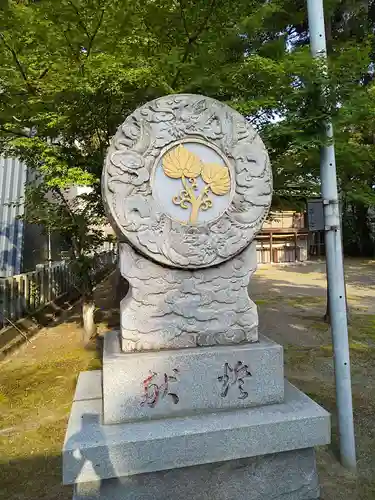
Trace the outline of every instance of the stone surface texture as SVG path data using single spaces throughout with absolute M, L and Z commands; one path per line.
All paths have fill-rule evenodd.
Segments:
M 193 268 L 217 265 L 231 258 L 245 248 L 253 239 L 267 215 L 272 195 L 272 177 L 268 154 L 260 137 L 242 115 L 226 105 L 207 97 L 189 94 L 165 96 L 147 103 L 133 112 L 119 128 L 111 142 L 103 170 L 102 186 L 103 198 L 113 226 L 122 237 L 143 254 L 164 265 L 183 268 Z M 191 145 L 195 143 L 218 154 L 228 168 L 231 182 L 229 205 L 219 216 L 202 224 L 183 224 L 166 213 L 161 195 L 154 192 L 155 174 L 165 154 L 170 150 L 187 142 Z
M 74 397 L 74 401 L 80 401 L 85 400 L 96 399 L 101 398 L 103 393 L 102 388 L 102 381 L 103 375 L 101 370 L 94 370 L 90 371 L 81 372 L 79 375 L 75 392 Z
M 220 344 L 237 344 L 243 342 L 255 342 L 258 338 L 258 320 L 257 307 L 248 295 L 248 286 L 250 278 L 257 266 L 256 255 L 256 246 L 255 242 L 231 260 L 213 268 L 194 270 L 180 270 L 161 266 L 152 262 L 133 250 L 127 243 L 120 244 L 120 265 L 121 273 L 130 284 L 128 292 L 120 304 L 121 318 L 122 346 L 123 351 L 135 351 L 193 347 Z
M 88 483 L 81 483 L 75 486 L 74 500 L 234 500 L 314 500 L 319 499 L 319 487 L 313 448 L 305 449 L 251 458 L 247 458 L 217 463 L 138 475 Z
M 284 402 L 283 350 L 281 346 L 263 337 L 256 343 L 233 346 L 203 347 L 199 348 L 142 353 L 122 353 L 120 346 L 120 332 L 111 331 L 104 335 L 103 368 L 103 393 L 104 423 L 109 424 L 146 419 L 188 415 L 195 413 Z
M 95 481 L 101 479 L 116 478 L 138 474 L 257 456 L 312 447 L 330 443 L 330 416 L 326 411 L 294 387 L 286 382 L 284 403 L 252 408 L 189 416 L 112 425 L 102 425 L 102 399 L 77 400 L 73 404 L 63 449 L 63 483 L 70 484 Z

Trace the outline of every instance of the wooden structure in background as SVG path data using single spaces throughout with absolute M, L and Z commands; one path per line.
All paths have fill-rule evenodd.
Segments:
M 325 255 L 325 250 L 324 231 L 317 231 L 311 232 L 310 230 L 309 235 L 309 255 L 312 256 L 318 257 L 318 258 Z
M 304 261 L 308 259 L 309 237 L 305 214 L 292 211 L 284 211 L 280 212 L 271 212 L 268 218 L 265 222 L 261 231 L 256 238 L 257 244 L 257 255 L 258 263 L 278 263 L 287 262 Z

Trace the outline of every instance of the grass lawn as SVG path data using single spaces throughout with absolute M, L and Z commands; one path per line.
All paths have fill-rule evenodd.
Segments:
M 27 353 L 33 346 L 37 349 L 55 333 L 52 328 L 48 333 L 44 334 L 25 349 L 20 356 L 14 356 L 11 361 L 5 362 L 1 368 L 0 377 L 0 461 L 0 498 L 5 500 L 72 499 L 72 488 L 61 486 L 61 450 L 77 377 L 80 371 L 100 367 L 95 351 L 86 351 L 75 344 L 73 335 L 67 335 L 67 344 L 65 349 L 60 345 L 49 353 L 45 359 L 39 359 L 34 350 L 32 359 L 27 359 Z
M 371 341 L 374 329 L 369 337 L 366 332 L 374 322 L 375 317 L 353 317 L 351 330 L 355 332 L 356 339 L 361 338 L 363 342 L 351 340 L 351 360 L 354 414 L 358 464 L 358 477 L 346 471 L 339 463 L 338 435 L 335 403 L 335 396 L 334 377 L 331 345 L 316 347 L 304 348 L 293 346 L 286 346 L 285 354 L 286 375 L 290 381 L 297 386 L 325 408 L 332 413 L 332 442 L 330 446 L 317 448 L 317 456 L 320 480 L 322 487 L 322 500 L 342 500 L 346 499 L 375 500 L 375 347 Z
M 80 346 L 80 334 L 76 311 L 65 323 L 43 330 L 31 343 L 27 344 L 0 365 L 0 500 L 72 500 L 72 488 L 61 486 L 61 450 L 77 377 L 80 371 L 99 368 L 100 362 L 95 351 L 85 351 Z M 304 391 L 333 414 L 333 435 L 332 444 L 317 451 L 320 478 L 322 486 L 322 500 L 375 500 L 375 314 L 352 314 L 350 327 L 353 387 L 359 470 L 358 478 L 342 468 L 337 459 L 337 435 L 332 353 L 328 328 L 321 319 L 324 308 L 324 300 L 301 298 L 297 290 L 293 291 L 296 295 L 281 296 L 265 293 L 267 285 L 263 283 L 264 287 L 254 294 L 259 306 L 261 319 L 275 317 L 280 331 L 273 330 L 271 322 L 264 333 L 278 341 L 284 333 L 286 375 L 292 383 Z M 111 286 L 107 281 L 98 291 L 98 300 L 107 312 Z M 260 277 L 264 282 L 264 271 Z M 103 318 L 108 321 L 105 311 Z

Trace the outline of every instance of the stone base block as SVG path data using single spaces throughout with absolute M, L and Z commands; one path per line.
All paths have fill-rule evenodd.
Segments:
M 234 346 L 222 346 L 140 353 L 124 353 L 121 349 L 119 332 L 111 331 L 104 335 L 103 370 L 103 391 L 104 423 L 109 424 L 156 418 L 192 415 L 193 414 L 284 402 L 283 347 L 264 337 L 259 338 L 259 342 Z
M 63 449 L 63 482 L 67 484 L 82 483 L 180 468 L 302 449 L 330 443 L 330 416 L 326 411 L 290 384 L 286 382 L 284 403 L 244 409 L 157 420 L 153 420 L 113 425 L 102 425 L 102 399 L 83 399 L 82 390 L 78 387 L 77 392 L 82 400 L 76 399 L 73 404 Z M 93 384 L 101 382 L 98 376 L 93 372 Z M 87 377 L 80 377 L 79 382 L 88 383 Z M 95 392 L 91 386 L 89 397 L 93 397 Z
M 86 483 L 80 483 L 76 485 L 73 500 L 278 500 L 314 500 L 319 498 L 319 486 L 313 448 L 279 453 L 252 458 L 247 458 L 203 465 L 137 475 L 133 476 Z

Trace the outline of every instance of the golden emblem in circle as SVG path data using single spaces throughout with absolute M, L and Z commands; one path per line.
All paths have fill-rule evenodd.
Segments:
M 221 196 L 227 194 L 230 190 L 230 177 L 228 167 L 215 163 L 205 163 L 194 153 L 185 148 L 183 145 L 179 145 L 164 156 L 162 163 L 162 167 L 165 174 L 169 177 L 175 179 L 181 179 L 182 188 L 178 195 L 172 197 L 172 202 L 184 209 L 188 209 L 190 204 L 191 208 L 189 224 L 195 224 L 198 218 L 199 210 L 209 210 L 213 205 L 212 195 Z M 206 186 L 200 191 L 196 181 L 200 175 Z

